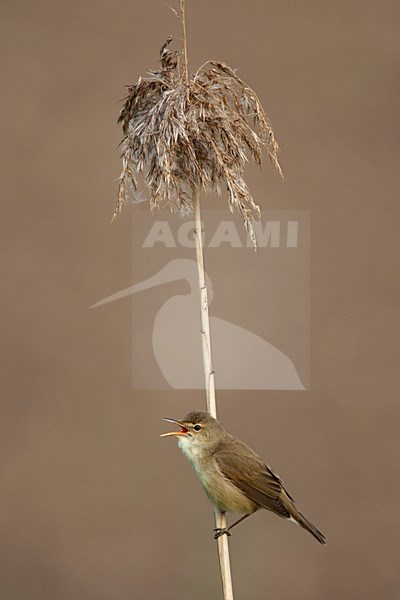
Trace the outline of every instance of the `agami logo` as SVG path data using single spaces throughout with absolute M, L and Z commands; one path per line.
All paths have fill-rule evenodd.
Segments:
M 308 214 L 304 211 L 282 211 L 264 214 L 255 228 L 259 247 L 255 255 L 251 241 L 246 236 L 240 220 L 222 211 L 204 211 L 205 244 L 212 347 L 217 389 L 304 390 L 309 386 L 309 237 Z M 159 214 L 156 219 L 144 211 L 135 211 L 133 227 L 133 284 L 97 302 L 96 307 L 113 304 L 102 310 L 117 310 L 118 302 L 129 297 L 132 304 L 132 384 L 135 389 L 204 389 L 202 364 L 197 279 L 197 267 L 194 257 L 193 222 L 180 220 L 174 215 Z
M 253 225 L 256 236 L 258 248 L 278 248 L 282 244 L 289 248 L 297 248 L 299 221 L 268 221 L 264 224 L 260 222 Z M 176 238 L 174 236 L 169 223 L 165 221 L 157 220 L 153 224 L 143 244 L 143 248 L 154 248 L 158 243 L 168 248 L 174 248 L 178 246 L 189 248 L 195 248 L 193 236 L 194 225 L 192 221 L 187 221 L 180 224 L 177 229 Z M 224 221 L 219 222 L 215 231 L 204 241 L 204 245 L 210 248 L 218 248 L 225 243 L 234 249 L 244 247 L 253 248 L 253 243 L 249 235 L 244 242 L 239 233 L 236 223 L 231 220 Z

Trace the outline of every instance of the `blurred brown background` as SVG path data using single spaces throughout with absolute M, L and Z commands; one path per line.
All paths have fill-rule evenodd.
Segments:
M 113 305 L 112 311 L 89 311 L 90 304 L 130 284 L 130 210 L 110 227 L 120 163 L 116 148 L 121 134 L 115 123 L 123 86 L 157 65 L 158 49 L 168 34 L 181 35 L 174 16 L 160 0 L 60 2 L 2 2 L 1 26 L 3 170 L 2 249 L 2 477 L 2 525 L 1 598 L 5 600 L 208 600 L 221 598 L 211 507 L 173 440 L 159 439 L 163 416 L 182 416 L 190 409 L 204 406 L 202 392 L 132 392 L 130 382 L 131 339 L 129 298 Z M 327 535 L 328 545 L 322 549 L 308 534 L 266 513 L 256 515 L 233 533 L 231 551 L 237 600 L 312 600 L 398 598 L 399 447 L 398 366 L 398 200 L 395 193 L 398 168 L 398 3 L 388 1 L 298 2 L 187 0 L 192 69 L 213 57 L 228 62 L 256 89 L 273 122 L 281 146 L 286 185 L 265 165 L 264 175 L 252 170 L 250 183 L 256 197 L 268 198 L 268 208 L 311 210 L 311 392 L 225 392 L 218 395 L 219 416 L 229 430 L 248 442 L 276 468 L 303 510 Z

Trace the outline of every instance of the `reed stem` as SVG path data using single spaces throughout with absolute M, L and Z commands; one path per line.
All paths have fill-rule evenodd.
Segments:
M 189 78 L 188 57 L 187 40 L 186 21 L 185 0 L 180 0 L 181 19 L 183 35 L 184 57 L 186 88 L 187 99 L 189 102 Z
M 211 340 L 206 276 L 205 271 L 203 248 L 202 226 L 200 204 L 200 193 L 196 192 L 194 200 L 195 208 L 195 235 L 196 255 L 198 271 L 200 302 L 201 335 L 206 397 L 206 403 L 207 411 L 215 418 L 217 417 L 216 410 L 215 383 L 215 373 L 212 364 Z M 230 563 L 228 539 L 228 535 L 222 535 L 217 540 L 219 560 L 223 591 L 223 596 L 224 600 L 234 600 Z M 225 513 L 221 512 L 215 507 L 214 512 L 216 528 L 226 528 L 226 523 Z

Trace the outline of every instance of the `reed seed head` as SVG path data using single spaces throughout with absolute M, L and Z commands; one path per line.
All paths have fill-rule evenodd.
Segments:
M 269 120 L 255 92 L 242 81 L 230 67 L 221 62 L 209 61 L 187 80 L 181 64 L 181 53 L 168 49 L 173 38 L 169 37 L 160 50 L 160 71 L 149 71 L 148 75 L 129 86 L 118 121 L 123 127 L 122 154 L 123 168 L 120 178 L 115 216 L 120 212 L 124 203 L 132 199 L 142 201 L 138 185 L 138 176 L 143 178 L 151 210 L 167 207 L 183 216 L 193 213 L 193 196 L 201 191 L 221 193 L 222 188 L 226 188 L 230 210 L 241 212 L 246 228 L 255 246 L 256 241 L 253 225 L 254 218 L 259 216 L 260 209 L 253 199 L 244 178 L 244 168 L 250 156 L 260 165 L 263 147 L 273 164 L 282 176 L 278 158 L 278 145 Z

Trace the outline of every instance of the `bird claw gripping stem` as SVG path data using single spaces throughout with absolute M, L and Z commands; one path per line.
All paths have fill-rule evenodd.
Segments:
M 215 532 L 214 539 L 217 539 L 224 534 L 228 535 L 226 536 L 230 536 L 233 535 L 229 532 L 229 528 L 216 528 L 212 530 Z

